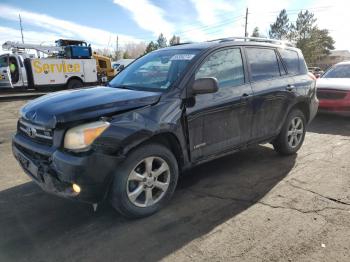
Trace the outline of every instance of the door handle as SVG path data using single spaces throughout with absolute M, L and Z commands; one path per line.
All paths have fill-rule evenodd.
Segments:
M 295 86 L 290 84 L 286 87 L 287 92 L 288 91 L 293 91 L 295 88 Z
M 248 102 L 251 95 L 247 93 L 243 93 L 241 96 L 240 100 L 242 101 L 240 102 L 247 103 Z

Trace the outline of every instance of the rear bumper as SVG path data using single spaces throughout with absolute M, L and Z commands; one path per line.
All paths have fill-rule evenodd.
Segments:
M 83 155 L 75 156 L 62 151 L 50 148 L 43 151 L 42 146 L 37 148 L 24 137 L 17 133 L 13 138 L 12 150 L 15 157 L 26 174 L 32 178 L 44 191 L 63 197 L 90 203 L 97 203 L 102 201 L 106 195 L 116 166 L 121 159 L 117 157 L 95 152 L 90 152 Z M 72 188 L 73 183 L 78 184 L 81 189 L 81 193 L 76 193 Z

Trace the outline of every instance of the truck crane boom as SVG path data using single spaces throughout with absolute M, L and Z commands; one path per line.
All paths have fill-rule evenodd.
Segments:
M 36 50 L 37 52 L 41 52 L 48 55 L 56 54 L 64 51 L 64 48 L 59 46 L 48 46 L 33 44 L 25 44 L 17 42 L 7 41 L 2 46 L 3 50 L 8 50 L 14 52 L 12 53 L 17 53 L 23 50 L 28 49 Z

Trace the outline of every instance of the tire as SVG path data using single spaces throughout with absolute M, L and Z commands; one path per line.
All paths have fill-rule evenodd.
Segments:
M 80 80 L 76 79 L 72 79 L 68 81 L 67 85 L 67 89 L 75 89 L 83 87 L 83 83 Z
M 274 149 L 282 155 L 290 155 L 295 154 L 299 150 L 303 143 L 305 137 L 306 129 L 306 121 L 303 112 L 298 109 L 293 109 L 288 115 L 280 133 L 273 143 Z
M 110 193 L 110 201 L 113 207 L 121 214 L 129 218 L 139 218 L 148 216 L 160 210 L 171 198 L 176 188 L 178 177 L 178 167 L 176 159 L 171 151 L 162 145 L 156 144 L 146 144 L 132 151 L 127 157 L 125 161 L 120 164 L 115 172 Z M 148 165 L 149 167 L 147 172 L 147 163 L 153 163 Z M 163 189 L 158 186 L 161 185 Z

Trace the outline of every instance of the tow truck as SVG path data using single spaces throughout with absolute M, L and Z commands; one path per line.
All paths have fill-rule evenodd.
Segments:
M 5 50 L 13 51 L 11 54 L 5 54 L 0 56 L 0 88 L 34 89 L 41 90 L 64 88 L 71 89 L 107 81 L 114 76 L 110 73 L 107 77 L 99 65 L 99 58 L 92 54 L 91 47 L 86 42 L 78 40 L 74 40 L 58 39 L 55 46 L 49 46 L 30 44 L 25 44 L 8 41 L 1 46 Z M 14 64 L 15 71 L 11 72 L 10 68 L 10 64 Z M 36 55 L 28 51 L 36 51 Z

